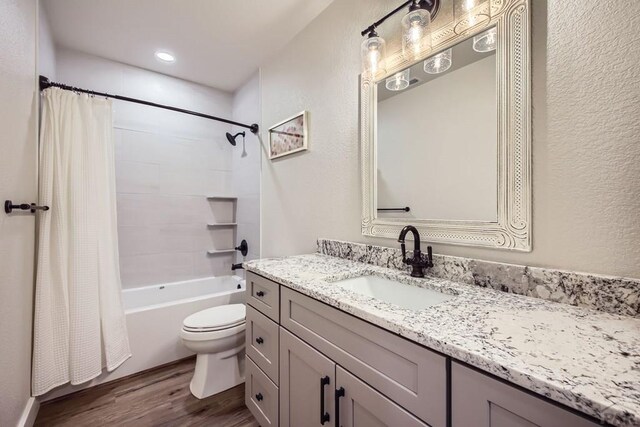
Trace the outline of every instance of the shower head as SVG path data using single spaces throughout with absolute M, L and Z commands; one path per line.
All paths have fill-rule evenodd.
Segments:
M 236 138 L 239 136 L 245 137 L 245 133 L 244 131 L 242 132 L 238 132 L 237 134 L 233 135 L 227 132 L 226 135 L 227 139 L 231 145 L 236 146 Z

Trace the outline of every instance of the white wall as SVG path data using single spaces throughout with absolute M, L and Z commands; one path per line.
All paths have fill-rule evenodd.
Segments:
M 233 191 L 232 172 L 232 148 L 224 136 L 232 127 L 223 123 L 142 105 L 115 101 L 116 168 L 120 261 L 123 288 L 183 280 L 214 275 L 229 275 L 233 254 L 213 256 L 205 254 L 208 249 L 225 249 L 235 246 L 234 229 L 207 229 L 207 222 L 234 222 L 233 203 L 207 201 L 206 195 L 229 194 Z M 59 49 L 57 63 L 58 81 L 95 90 L 124 95 L 228 118 L 232 116 L 232 95 L 219 90 L 81 53 Z
M 55 81 L 56 75 L 56 48 L 54 43 L 48 18 L 41 0 L 38 0 L 38 73 Z
M 0 169 L 0 200 L 10 199 L 19 203 L 32 202 L 37 200 L 37 102 L 36 77 L 37 4 L 35 0 L 0 0 L 0 129 L 0 158 L 2 162 Z M 18 213 L 8 216 L 0 213 L 0 344 L 0 424 L 8 426 L 17 425 L 30 397 L 31 344 L 33 291 L 35 218 L 31 213 Z
M 599 273 L 640 277 L 640 112 L 640 69 L 637 65 L 640 49 L 637 37 L 640 2 L 633 0 L 619 0 L 611 7 L 603 8 L 597 0 L 546 1 L 533 0 L 533 252 L 523 253 L 435 244 L 434 250 L 439 253 Z M 276 161 L 265 161 L 262 178 L 262 217 L 263 257 L 315 251 L 315 238 L 323 237 L 396 246 L 394 240 L 364 238 L 360 232 L 360 174 L 358 132 L 358 89 L 360 30 L 393 8 L 397 3 L 390 0 L 336 0 L 262 69 L 262 122 L 265 128 L 302 109 L 309 110 L 310 151 Z M 387 36 L 388 28 L 380 28 L 381 35 Z
M 245 143 L 243 148 L 242 138 L 237 138 L 238 144 L 233 150 L 233 182 L 232 186 L 234 194 L 238 196 L 238 216 L 237 243 L 246 238 L 249 246 L 249 252 L 245 260 L 260 258 L 260 188 L 261 144 L 258 136 L 252 133 L 247 129 L 240 128 L 233 126 L 233 132 L 246 131 Z M 233 100 L 233 121 L 250 124 L 255 123 L 260 124 L 261 115 L 260 102 L 260 84 L 259 73 L 255 73 L 242 87 L 235 92 Z M 236 262 L 241 262 L 243 259 L 240 253 L 236 254 Z M 242 275 L 243 270 L 236 270 L 237 274 Z
M 377 103 L 377 195 L 379 208 L 410 206 L 411 212 L 380 214 L 387 217 L 414 218 L 497 221 L 497 132 L 496 83 L 496 57 L 492 55 L 400 93 Z

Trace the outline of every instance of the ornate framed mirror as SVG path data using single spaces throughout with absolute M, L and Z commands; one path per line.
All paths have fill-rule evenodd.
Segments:
M 477 25 L 469 25 L 456 17 L 454 4 L 463 0 L 441 0 L 440 20 L 431 33 L 432 47 L 428 54 L 408 59 L 400 50 L 386 57 L 384 71 L 375 77 L 361 76 L 360 108 L 362 204 L 362 234 L 369 236 L 396 238 L 404 225 L 411 224 L 417 227 L 425 241 L 526 251 L 531 251 L 531 173 L 530 0 L 486 0 L 487 10 Z

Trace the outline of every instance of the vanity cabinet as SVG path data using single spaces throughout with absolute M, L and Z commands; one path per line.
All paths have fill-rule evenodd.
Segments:
M 429 426 L 389 399 L 341 367 L 336 365 L 336 390 L 337 394 L 336 403 L 336 414 L 339 422 L 335 424 L 344 427 L 379 427 L 392 426 L 415 427 L 429 427 Z
M 280 413 L 281 427 L 310 426 L 333 426 L 334 412 L 335 363 L 284 329 L 280 327 L 280 370 L 281 374 L 280 389 Z
M 263 427 L 296 427 L 319 426 L 365 427 L 388 426 L 427 427 L 595 427 L 599 424 L 516 387 L 458 363 L 447 357 L 369 323 L 251 272 L 247 272 L 247 345 L 246 405 Z
M 453 361 L 451 390 L 452 396 L 452 427 L 466 427 L 470 426 L 487 427 L 593 427 L 600 425 L 528 393 Z
M 359 379 L 283 328 L 281 328 L 281 346 L 280 423 L 281 427 L 310 426 L 328 426 L 339 425 L 343 427 L 365 426 L 370 427 L 396 426 L 411 427 L 430 427 Z
M 245 403 L 248 408 L 262 427 L 279 427 L 279 393 L 278 388 L 248 356 L 246 362 L 245 385 Z

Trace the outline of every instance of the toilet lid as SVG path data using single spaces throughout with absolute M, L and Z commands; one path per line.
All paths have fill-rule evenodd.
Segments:
M 231 304 L 211 308 L 200 311 L 189 316 L 184 320 L 183 325 L 184 329 L 188 331 L 203 332 L 226 329 L 239 325 L 245 322 L 246 310 L 244 304 Z

